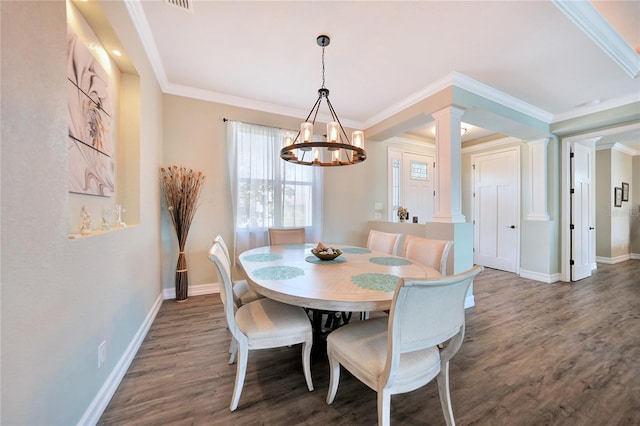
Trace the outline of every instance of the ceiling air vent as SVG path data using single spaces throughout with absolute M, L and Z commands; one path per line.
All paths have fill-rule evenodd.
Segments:
M 192 11 L 192 0 L 165 0 L 165 3 L 179 8 L 188 11 Z

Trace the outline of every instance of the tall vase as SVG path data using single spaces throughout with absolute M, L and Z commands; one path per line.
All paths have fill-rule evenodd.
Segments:
M 175 277 L 175 281 L 176 301 L 179 302 L 187 300 L 188 296 L 188 275 L 185 252 L 181 250 L 179 253 L 177 264 Z

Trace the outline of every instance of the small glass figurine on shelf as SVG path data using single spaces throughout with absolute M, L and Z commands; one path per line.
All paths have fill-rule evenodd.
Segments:
M 87 235 L 91 233 L 91 216 L 89 212 L 87 210 L 85 205 L 82 205 L 81 210 L 82 221 L 80 230 L 80 234 L 83 235 Z
M 116 210 L 117 217 L 116 222 L 116 226 L 123 227 L 127 227 L 126 223 L 122 221 L 122 213 L 126 211 L 121 204 L 116 204 L 115 208 Z
M 111 210 L 109 209 L 103 209 L 102 221 L 101 226 L 101 230 L 106 231 L 110 229 L 111 228 L 110 221 L 112 215 L 111 214 Z

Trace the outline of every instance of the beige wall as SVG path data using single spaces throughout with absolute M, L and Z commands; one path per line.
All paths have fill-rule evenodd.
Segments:
M 2 148 L 1 256 L 2 274 L 1 299 L 1 424 L 78 424 L 86 414 L 154 306 L 160 301 L 160 227 L 158 179 L 157 169 L 161 159 L 162 117 L 160 91 L 123 4 L 106 2 L 104 8 L 139 73 L 139 159 L 138 196 L 140 207 L 138 226 L 76 240 L 69 240 L 71 210 L 68 193 L 66 44 L 66 7 L 64 1 L 0 1 Z M 102 340 L 107 342 L 106 361 L 102 368 L 97 368 L 97 349 Z
M 596 151 L 596 246 L 596 257 L 611 258 L 611 214 L 613 207 L 613 187 L 611 183 L 611 149 L 601 150 Z
M 613 207 L 611 217 L 611 256 L 613 259 L 630 255 L 630 234 L 631 202 L 622 202 L 622 207 Z M 612 187 L 621 187 L 622 181 L 631 184 L 633 179 L 632 172 L 632 156 L 612 148 L 611 157 L 611 183 Z
M 638 252 L 637 248 L 640 244 L 640 237 L 637 230 L 638 223 L 637 202 L 634 191 L 637 191 L 640 172 L 637 166 L 639 156 L 632 156 L 615 148 L 596 151 L 596 255 L 600 261 L 613 262 L 631 257 Z M 614 207 L 614 187 L 621 187 L 622 182 L 630 183 L 629 202 L 623 202 L 621 207 Z

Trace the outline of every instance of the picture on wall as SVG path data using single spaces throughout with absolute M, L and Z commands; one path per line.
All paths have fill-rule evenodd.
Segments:
M 628 202 L 629 200 L 629 183 L 622 182 L 622 201 L 624 202 Z
M 614 190 L 614 207 L 621 207 L 622 205 L 622 188 L 618 187 L 615 187 Z
M 114 181 L 115 170 L 113 154 L 112 119 L 112 107 L 109 92 L 109 76 L 70 26 L 67 30 L 68 56 L 67 74 L 68 80 L 68 114 L 69 136 L 68 144 L 69 162 L 69 192 L 104 196 L 112 196 L 115 188 Z

